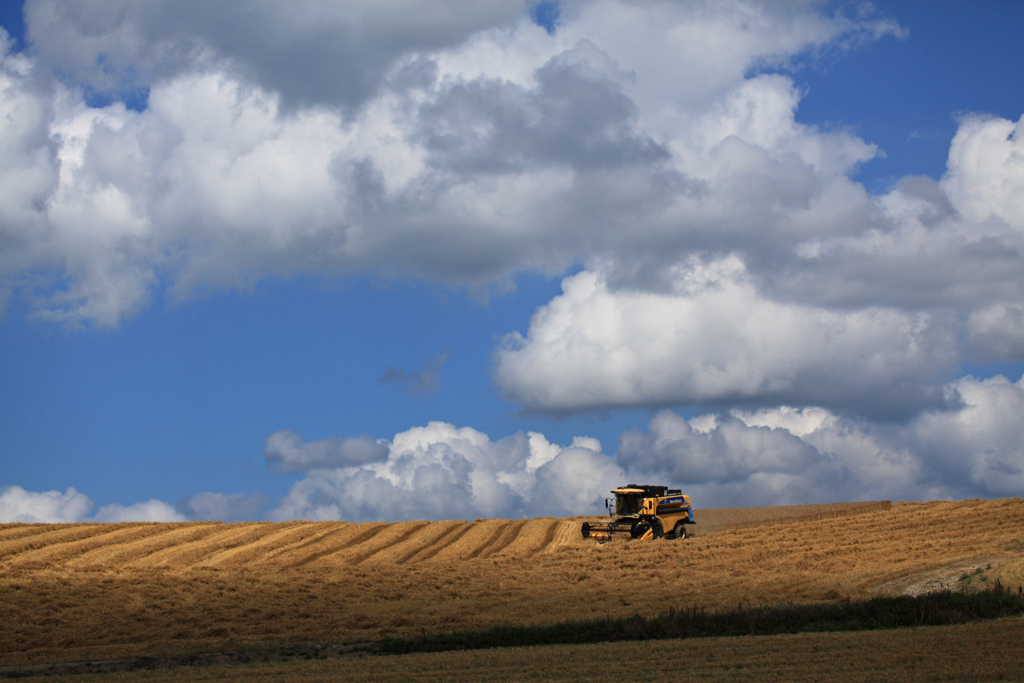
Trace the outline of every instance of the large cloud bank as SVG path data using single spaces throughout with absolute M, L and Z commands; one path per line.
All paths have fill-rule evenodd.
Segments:
M 939 384 L 966 356 L 995 361 L 1024 359 L 1024 161 L 1024 122 L 967 115 L 950 147 L 948 173 L 939 182 L 909 177 L 884 196 L 870 197 L 851 175 L 878 150 L 846 130 L 823 130 L 795 121 L 801 93 L 779 67 L 817 53 L 835 53 L 902 32 L 891 20 L 825 14 L 815 3 L 561 3 L 557 30 L 549 32 L 528 19 L 529 6 L 503 2 L 443 6 L 410 0 L 399 13 L 372 3 L 257 5 L 238 18 L 236 5 L 162 1 L 139 4 L 29 0 L 25 7 L 30 50 L 20 55 L 0 46 L 0 232 L 4 288 L 31 296 L 37 316 L 70 324 L 113 325 L 148 304 L 155 290 L 182 297 L 198 289 L 244 285 L 269 274 L 374 272 L 480 286 L 538 268 L 555 274 L 576 263 L 585 269 L 565 282 L 566 293 L 538 312 L 529 330 L 498 350 L 496 378 L 506 396 L 530 409 L 565 412 L 622 406 L 743 401 L 812 405 L 865 414 L 899 408 L 908 414 L 937 405 Z

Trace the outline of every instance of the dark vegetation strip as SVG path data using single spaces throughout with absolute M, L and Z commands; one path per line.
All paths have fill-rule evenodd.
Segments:
M 482 630 L 435 634 L 410 638 L 387 638 L 379 641 L 373 649 L 383 654 L 396 654 L 557 644 L 570 644 L 638 640 L 787 634 L 801 632 L 850 631 L 953 624 L 1024 614 L 1024 589 L 1012 593 L 997 585 L 994 590 L 973 593 L 939 592 L 916 596 L 877 597 L 862 601 L 828 604 L 743 607 L 727 612 L 708 613 L 702 608 L 676 610 L 648 619 L 639 616 L 567 622 L 550 626 L 523 626 L 501 625 Z
M 295 645 L 273 649 L 97 661 L 0 667 L 0 679 L 68 675 L 87 673 L 108 674 L 138 670 L 336 658 L 351 655 L 408 653 L 638 640 L 784 634 L 802 632 L 849 631 L 952 624 L 1024 614 L 1024 587 L 1012 593 L 995 581 L 992 590 L 973 593 L 941 592 L 912 597 L 881 597 L 859 602 L 768 607 L 744 607 L 728 612 L 707 614 L 703 609 L 671 610 L 666 614 L 648 619 L 640 617 L 569 622 L 547 627 L 497 626 L 482 631 L 469 631 L 412 638 L 389 638 L 374 642 L 328 645 Z

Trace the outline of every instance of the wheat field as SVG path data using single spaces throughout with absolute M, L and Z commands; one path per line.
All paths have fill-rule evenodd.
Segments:
M 672 607 L 730 609 L 740 605 L 829 601 L 870 596 L 880 590 L 902 590 L 919 575 L 955 582 L 955 573 L 984 569 L 1007 584 L 1020 577 L 1024 553 L 1024 500 L 1004 500 L 915 503 L 867 503 L 696 511 L 698 533 L 685 541 L 617 541 L 601 545 L 580 538 L 579 525 L 587 518 L 375 523 L 336 522 L 23 525 L 0 525 L 0 666 L 235 650 L 309 643 L 327 644 L 488 626 L 498 623 L 539 624 L 606 616 L 656 615 Z

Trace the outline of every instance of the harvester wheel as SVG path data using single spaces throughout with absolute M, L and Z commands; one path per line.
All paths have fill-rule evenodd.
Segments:
M 652 535 L 654 539 L 659 539 L 664 537 L 664 528 L 662 522 L 657 519 L 651 520 Z
M 683 523 L 679 523 L 675 528 L 673 536 L 676 540 L 684 540 L 687 536 L 686 525 Z
M 639 521 L 633 525 L 630 532 L 631 534 L 631 538 L 636 539 L 642 538 L 650 528 L 649 522 L 645 521 Z

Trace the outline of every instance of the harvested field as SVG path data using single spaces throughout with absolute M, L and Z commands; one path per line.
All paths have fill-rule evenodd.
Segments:
M 885 510 L 891 507 L 891 501 L 867 502 L 763 507 L 759 508 L 727 508 L 703 510 L 695 510 L 694 516 L 697 523 L 693 535 L 698 535 L 767 524 L 784 521 L 805 521 L 827 519 L 876 510 Z
M 1004 585 L 1019 574 L 1024 550 L 1024 500 L 990 501 L 856 504 L 697 511 L 699 535 L 683 541 L 591 543 L 579 537 L 581 518 L 349 524 L 344 522 L 27 525 L 0 525 L 0 666 L 50 662 L 251 649 L 289 644 L 330 643 L 482 627 L 498 623 L 539 624 L 606 616 L 654 615 L 673 607 L 733 608 L 738 605 L 828 601 L 866 597 L 906 576 L 993 557 L 1006 569 Z

